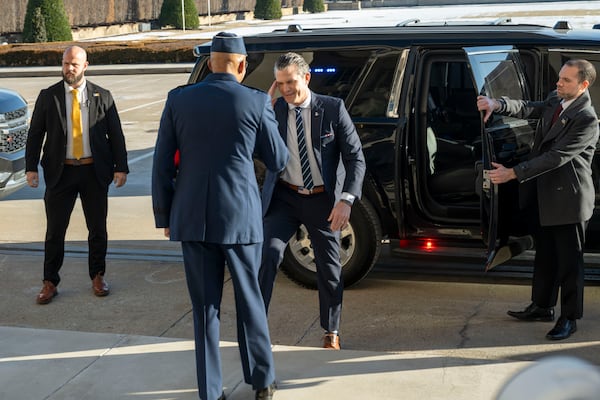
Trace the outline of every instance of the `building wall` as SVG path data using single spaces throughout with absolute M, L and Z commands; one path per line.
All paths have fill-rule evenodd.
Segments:
M 71 24 L 74 28 L 81 27 L 91 27 L 103 25 L 123 24 L 133 22 L 144 22 L 157 20 L 164 0 L 64 0 L 65 10 Z M 28 0 L 1 0 L 0 13 L 0 34 L 22 32 Z M 253 11 L 256 0 L 210 0 L 211 14 L 217 14 Z M 208 0 L 194 0 L 200 15 L 208 15 Z

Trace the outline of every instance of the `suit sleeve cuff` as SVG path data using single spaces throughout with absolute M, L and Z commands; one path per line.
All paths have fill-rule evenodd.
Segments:
M 341 202 L 342 201 L 347 201 L 351 206 L 356 198 L 356 196 L 352 195 L 353 194 L 347 192 L 343 192 L 340 197 Z

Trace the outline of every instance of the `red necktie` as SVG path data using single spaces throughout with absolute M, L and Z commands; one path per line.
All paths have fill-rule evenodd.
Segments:
M 559 104 L 554 113 L 552 119 L 552 125 L 558 120 L 559 116 L 563 109 L 562 104 Z

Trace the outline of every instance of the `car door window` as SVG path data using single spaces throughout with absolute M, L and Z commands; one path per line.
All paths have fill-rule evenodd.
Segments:
M 513 181 L 500 185 L 491 184 L 484 174 L 481 180 L 481 218 L 483 238 L 488 246 L 488 255 L 485 265 L 486 271 L 519 254 L 531 246 L 531 238 L 527 236 L 520 238 L 523 232 L 525 218 L 519 213 L 518 200 L 518 183 Z M 495 98 L 506 96 L 516 99 L 529 100 L 528 87 L 524 82 L 525 76 L 518 52 L 511 46 L 489 46 L 477 48 L 463 48 L 469 61 L 478 93 Z M 522 160 L 529 153 L 533 139 L 533 128 L 528 121 L 520 118 L 503 117 L 495 112 L 482 131 L 482 162 L 484 170 L 492 169 L 491 162 L 498 162 L 510 168 Z
M 395 76 L 398 72 L 398 53 L 374 56 L 367 65 L 363 74 L 363 79 L 357 87 L 356 95 L 352 101 L 349 111 L 352 117 L 361 118 L 383 118 L 388 116 L 388 111 L 395 106 L 390 103 L 393 86 Z
M 309 86 L 315 92 L 340 98 L 345 100 L 371 55 L 371 51 L 367 50 L 346 51 L 342 50 L 320 49 L 321 50 L 298 52 L 309 64 L 311 72 L 311 78 Z M 243 84 L 263 90 L 268 90 L 274 80 L 274 73 L 273 69 L 276 61 L 283 52 L 252 52 L 248 54 L 248 71 Z

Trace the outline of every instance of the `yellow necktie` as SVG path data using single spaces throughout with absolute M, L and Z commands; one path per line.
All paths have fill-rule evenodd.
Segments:
M 78 96 L 78 90 L 76 89 L 71 90 L 72 96 L 72 110 L 71 114 L 72 126 L 73 150 L 73 155 L 76 159 L 80 159 L 83 155 L 83 141 L 82 137 L 81 114 L 81 110 L 79 101 Z

